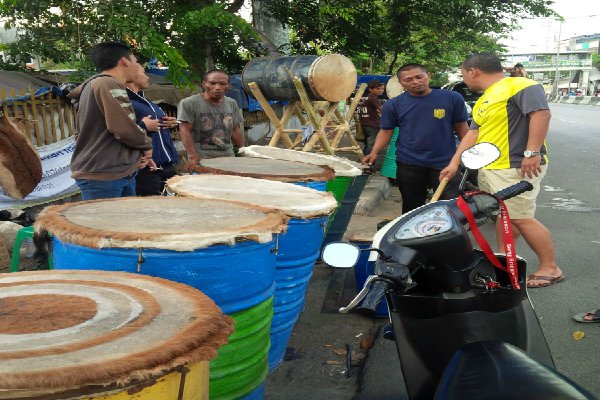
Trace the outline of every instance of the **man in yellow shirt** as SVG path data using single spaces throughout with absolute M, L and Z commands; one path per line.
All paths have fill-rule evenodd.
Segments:
M 460 155 L 466 149 L 480 142 L 491 142 L 501 150 L 501 157 L 479 172 L 479 185 L 482 190 L 492 193 L 525 179 L 531 182 L 534 189 L 505 202 L 514 227 L 513 232 L 515 239 L 521 234 L 539 259 L 539 268 L 537 272 L 528 276 L 527 283 L 528 288 L 544 287 L 563 281 L 564 275 L 556 263 L 553 240 L 550 231 L 534 217 L 536 206 L 535 202 L 540 189 L 540 183 L 546 173 L 548 160 L 545 140 L 548 132 L 551 115 L 543 87 L 534 81 L 523 77 L 505 77 L 500 60 L 496 55 L 485 53 L 477 53 L 467 58 L 462 66 L 463 80 L 471 90 L 484 91 L 473 109 L 473 121 L 469 131 L 462 140 L 455 155 L 448 166 L 441 171 L 440 179 L 453 176 L 460 165 Z M 502 252 L 502 228 L 498 219 L 496 226 L 496 231 L 499 251 Z

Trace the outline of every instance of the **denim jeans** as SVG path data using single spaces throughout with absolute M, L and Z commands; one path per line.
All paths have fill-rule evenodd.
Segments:
M 396 177 L 398 185 L 402 198 L 402 210 L 403 214 L 408 212 L 425 204 L 428 189 L 436 189 L 439 185 L 439 174 L 443 168 L 418 166 L 402 163 L 397 161 L 397 170 Z M 443 200 L 457 197 L 461 178 L 460 174 L 456 174 L 447 184 L 440 198 Z
M 136 174 L 115 180 L 105 181 L 98 180 L 76 179 L 76 183 L 79 187 L 81 192 L 82 200 L 88 200 L 136 196 L 135 185 L 136 187 L 136 180 L 135 178 Z
M 161 195 L 165 186 L 166 180 L 176 175 L 174 166 L 170 164 L 160 164 L 161 169 L 152 172 L 148 167 L 140 169 L 136 177 L 136 192 L 137 196 L 142 196 Z

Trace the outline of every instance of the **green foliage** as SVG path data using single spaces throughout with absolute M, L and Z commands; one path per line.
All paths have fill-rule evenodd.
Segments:
M 592 65 L 598 69 L 600 70 L 600 54 L 592 54 Z
M 260 49 L 256 46 L 257 36 L 251 25 L 232 12 L 242 4 L 221 0 L 129 0 L 0 0 L 0 17 L 4 18 L 6 27 L 18 27 L 19 39 L 7 49 L 13 62 L 24 64 L 34 54 L 55 64 L 69 65 L 85 74 L 93 70 L 87 61 L 87 53 L 94 44 L 108 40 L 118 40 L 128 42 L 145 60 L 154 57 L 169 67 L 169 78 L 180 86 L 192 84 L 207 68 L 217 67 L 235 71 L 240 69 L 244 62 L 239 48 L 244 47 L 246 58 L 260 54 Z
M 503 51 L 497 41 L 517 26 L 517 17 L 556 16 L 547 8 L 551 3 L 545 0 L 367 0 L 270 0 L 269 12 L 290 27 L 295 33 L 291 40 L 294 51 L 298 53 L 315 54 L 317 49 L 321 52 L 335 52 L 350 56 L 360 72 L 369 73 L 392 73 L 402 64 L 408 62 L 418 62 L 426 64 L 432 71 L 440 71 L 459 64 L 468 54 L 478 51 Z
M 7 27 L 18 27 L 19 41 L 4 46 L 13 64 L 22 65 L 34 54 L 54 65 L 73 66 L 83 75 L 93 71 L 87 59 L 87 51 L 96 43 L 107 40 L 120 40 L 128 42 L 146 59 L 154 57 L 168 67 L 171 80 L 179 85 L 188 85 L 197 80 L 208 69 L 219 68 L 234 72 L 240 71 L 247 60 L 265 54 L 258 35 L 250 24 L 235 14 L 244 1 L 237 0 L 0 0 L 0 14 Z M 404 62 L 422 62 L 434 73 L 459 64 L 465 56 L 475 51 L 502 51 L 497 40 L 514 28 L 518 17 L 555 16 L 548 8 L 550 2 L 542 0 L 263 0 L 270 14 L 291 29 L 290 41 L 292 54 L 325 54 L 335 52 L 350 57 L 361 73 L 392 73 Z
M 240 71 L 246 61 L 242 57 L 241 49 L 245 49 L 244 53 L 248 58 L 261 53 L 256 45 L 259 39 L 251 24 L 240 17 L 228 11 L 224 4 L 215 3 L 198 9 L 190 9 L 183 13 L 173 24 L 172 28 L 182 44 L 179 48 L 193 66 L 193 71 L 199 74 L 216 67 L 232 71 Z

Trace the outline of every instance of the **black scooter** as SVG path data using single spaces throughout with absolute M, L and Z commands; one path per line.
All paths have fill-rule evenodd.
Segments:
M 519 257 L 496 254 L 496 267 L 490 254 L 473 248 L 468 232 L 469 227 L 476 231 L 476 223 L 500 213 L 503 201 L 532 189 L 531 184 L 524 181 L 493 195 L 479 192 L 463 193 L 456 199 L 431 203 L 414 210 L 391 222 L 379 231 L 372 249 L 362 250 L 376 252 L 375 275 L 369 276 L 362 290 L 352 302 L 339 311 L 347 312 L 366 302 L 373 308 L 385 295 L 394 332 L 387 332 L 395 340 L 409 399 L 595 399 L 590 394 L 557 372 L 540 325 L 526 291 L 526 261 Z M 361 250 L 352 244 L 339 242 L 326 245 L 321 258 L 330 266 L 350 268 L 356 264 Z M 469 169 L 479 169 L 496 160 L 501 153 L 493 144 L 481 143 L 463 152 L 462 162 Z M 467 178 L 468 170 L 463 177 L 462 187 Z

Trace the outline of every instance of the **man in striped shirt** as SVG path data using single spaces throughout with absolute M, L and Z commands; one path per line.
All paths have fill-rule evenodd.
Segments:
M 99 72 L 68 94 L 77 103 L 78 111 L 76 123 L 77 131 L 76 145 L 71 162 L 72 175 L 80 189 L 83 200 L 131 196 L 135 196 L 135 177 L 139 169 L 147 165 L 157 168 L 152 160 L 152 140 L 135 122 L 135 114 L 127 94 L 125 83 L 134 79 L 142 68 L 128 46 L 119 42 L 102 42 L 93 47 L 90 52 L 90 59 Z

